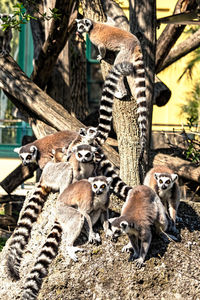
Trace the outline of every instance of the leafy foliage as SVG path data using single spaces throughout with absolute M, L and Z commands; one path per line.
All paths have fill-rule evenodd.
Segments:
M 21 4 L 20 2 L 13 5 L 13 13 L 9 15 L 1 17 L 3 24 L 1 24 L 3 30 L 6 30 L 8 27 L 13 28 L 19 31 L 21 30 L 21 24 L 25 24 L 29 22 L 32 19 L 37 20 L 37 18 L 26 13 L 26 11 L 22 3 Z M 59 19 L 61 15 L 59 12 L 59 10 L 57 8 L 49 9 L 50 11 L 50 15 L 46 15 L 48 14 L 46 13 L 41 14 L 37 8 L 37 6 L 34 1 L 27 1 L 30 2 L 32 6 L 33 4 L 34 9 L 39 13 L 42 18 L 42 19 L 46 20 L 55 19 Z
M 186 104 L 181 105 L 181 108 L 182 112 L 187 114 L 187 125 L 188 125 L 190 129 L 194 126 L 197 126 L 198 124 L 199 115 L 200 103 L 200 82 L 196 82 L 193 89 L 191 93 L 188 94 L 188 99 L 186 100 Z

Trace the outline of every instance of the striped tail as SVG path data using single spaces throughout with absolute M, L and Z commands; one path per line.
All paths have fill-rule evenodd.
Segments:
M 55 222 L 53 227 L 45 242 L 34 266 L 26 280 L 24 288 L 22 295 L 22 300 L 32 300 L 36 299 L 41 287 L 43 280 L 47 275 L 49 266 L 57 255 L 61 239 L 62 233 L 62 229 L 61 225 L 57 222 Z
M 117 85 L 120 77 L 123 76 L 127 76 L 134 72 L 134 67 L 132 63 L 127 62 L 123 62 L 113 66 L 113 67 L 109 72 L 104 84 L 104 88 L 103 88 L 101 101 L 100 105 L 100 109 L 99 124 L 97 128 L 98 134 L 96 140 L 100 146 L 101 145 L 102 145 L 108 137 L 109 133 L 111 129 L 112 114 L 112 110 L 114 95 L 117 89 Z
M 38 186 L 38 187 L 29 201 L 23 213 L 11 240 L 9 252 L 7 260 L 7 265 L 9 273 L 12 278 L 16 280 L 20 279 L 19 272 L 22 257 L 26 246 L 29 240 L 31 234 L 31 230 L 34 222 L 36 221 L 38 216 L 41 211 L 45 201 L 49 193 L 49 190 L 42 186 Z
M 136 92 L 137 106 L 138 106 L 137 110 L 138 118 L 138 124 L 140 132 L 140 137 L 141 153 L 140 158 L 142 158 L 144 150 L 146 146 L 146 142 L 147 124 L 147 110 L 146 93 L 145 74 L 145 70 L 143 58 L 142 54 L 140 54 L 134 61 L 135 80 Z
M 112 177 L 113 180 L 111 184 L 111 192 L 112 192 L 118 196 L 121 199 L 125 201 L 127 201 L 126 200 L 128 193 L 132 188 L 122 181 L 122 180 L 117 174 L 115 171 L 114 167 L 107 158 L 105 154 L 103 156 L 102 154 L 101 160 L 99 163 L 99 164 L 98 168 L 103 175 L 107 177 Z M 100 151 L 102 151 L 101 149 Z M 98 173 L 98 170 L 97 171 Z

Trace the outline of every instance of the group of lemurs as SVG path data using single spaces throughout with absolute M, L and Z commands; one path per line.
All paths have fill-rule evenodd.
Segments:
M 7 261 L 7 265 L 10 276 L 16 280 L 20 278 L 20 264 L 31 234 L 32 226 L 37 219 L 50 192 L 55 191 L 59 193 L 56 203 L 56 218 L 52 229 L 48 236 L 32 269 L 26 280 L 21 299 L 36 299 L 44 277 L 47 275 L 49 265 L 57 254 L 62 239 L 67 241 L 63 250 L 75 261 L 77 260 L 76 252 L 82 249 L 72 246 L 82 230 L 85 221 L 87 229 L 88 241 L 97 243 L 101 241 L 100 235 L 92 230 L 96 221 L 101 220 L 106 236 L 110 236 L 113 240 L 123 233 L 128 236 L 129 242 L 121 251 L 132 251 L 130 259 L 135 261 L 137 267 L 142 267 L 150 245 L 152 237 L 151 226 L 155 225 L 157 234 L 163 234 L 170 229 L 174 235 L 177 231 L 176 226 L 177 211 L 180 199 L 178 176 L 167 167 L 159 166 L 152 168 L 146 175 L 143 184 L 135 187 L 128 186 L 118 175 L 117 171 L 107 158 L 101 147 L 107 138 L 111 128 L 113 97 L 123 98 L 126 92 L 123 80 L 123 76 L 134 76 L 137 102 L 138 106 L 138 125 L 140 130 L 141 152 L 145 146 L 146 140 L 146 120 L 147 116 L 145 90 L 145 69 L 140 44 L 137 38 L 132 34 L 114 27 L 87 19 L 81 19 L 77 21 L 78 34 L 88 33 L 93 44 L 97 46 L 99 53 L 98 60 L 104 59 L 107 50 L 111 50 L 117 53 L 114 64 L 107 77 L 103 88 L 100 106 L 100 114 L 98 127 L 81 128 L 79 133 L 65 130 L 45 137 L 24 146 L 15 149 L 24 164 L 36 163 L 42 171 L 41 177 L 19 220 L 11 239 Z M 120 217 L 109 218 L 109 199 L 110 193 L 114 193 L 124 201 Z

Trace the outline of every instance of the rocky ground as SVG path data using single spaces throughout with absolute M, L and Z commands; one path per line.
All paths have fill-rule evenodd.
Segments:
M 164 242 L 161 238 L 154 236 L 144 267 L 138 270 L 135 266 L 133 262 L 128 262 L 129 254 L 120 252 L 122 248 L 127 242 L 127 237 L 120 237 L 116 244 L 105 238 L 105 236 L 100 226 L 96 228 L 100 232 L 102 239 L 102 244 L 98 246 L 87 244 L 80 245 L 85 251 L 78 254 L 79 262 L 72 262 L 68 257 L 64 257 L 60 251 L 50 268 L 49 273 L 44 282 L 37 300 L 102 300 L 116 300 L 121 299 L 125 300 L 134 299 L 162 300 L 173 299 L 200 300 L 200 203 L 196 203 L 191 201 L 181 201 L 178 214 L 181 219 L 177 226 L 180 233 L 180 238 L 178 242 Z M 13 282 L 7 275 L 7 271 L 5 267 L 5 260 L 10 241 L 8 241 L 1 254 L 0 259 L 0 277 L 1 283 L 0 300 L 13 300 L 20 299 L 20 295 L 27 275 L 53 223 L 54 217 L 53 213 L 55 203 L 56 195 L 51 195 L 48 200 L 38 221 L 34 226 L 31 239 L 24 257 L 21 269 L 21 280 L 17 282 Z M 119 202 L 112 206 L 112 210 L 120 210 Z M 79 244 L 82 240 L 83 239 L 79 239 Z

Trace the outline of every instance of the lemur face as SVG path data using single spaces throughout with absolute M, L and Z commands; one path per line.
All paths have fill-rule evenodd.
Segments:
M 89 143 L 93 142 L 93 141 L 97 135 L 97 128 L 93 127 L 89 127 L 87 128 L 80 128 L 79 133 L 84 139 L 87 143 Z
M 75 152 L 75 154 L 76 158 L 79 162 L 84 163 L 92 162 L 94 157 L 94 153 L 97 151 L 96 148 L 91 146 L 87 144 L 80 144 L 82 145 L 78 145 L 78 146 L 73 148 L 73 152 Z
M 77 31 L 79 34 L 88 33 L 92 28 L 92 21 L 89 19 L 76 19 L 77 25 Z
M 119 218 L 113 218 L 108 220 L 109 224 L 109 228 L 112 232 L 112 236 L 111 240 L 114 242 L 116 242 L 118 238 L 118 237 L 122 235 L 122 230 L 118 221 Z
M 18 153 L 20 158 L 22 161 L 23 165 L 25 165 L 25 166 L 31 163 L 37 163 L 37 155 L 38 151 L 36 146 L 32 145 L 29 149 L 26 149 L 26 147 L 15 148 L 14 151 L 14 152 Z
M 176 174 L 169 174 L 159 173 L 155 173 L 154 176 L 157 182 L 158 188 L 162 190 L 166 190 L 166 191 L 172 188 L 172 187 L 174 183 L 178 178 L 178 175 Z
M 98 176 L 96 177 L 91 177 L 87 180 L 91 183 L 92 187 L 92 190 L 95 194 L 100 195 L 104 193 L 107 193 L 109 190 L 111 182 L 112 182 L 112 178 L 108 177 L 109 178 L 102 176 Z

